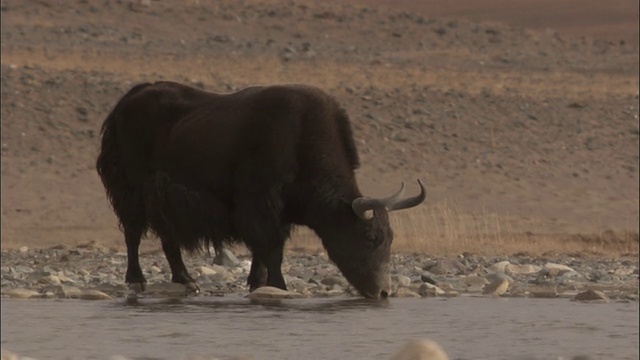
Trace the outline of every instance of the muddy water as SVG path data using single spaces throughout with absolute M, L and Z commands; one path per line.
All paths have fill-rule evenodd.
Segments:
M 395 351 L 410 338 L 430 338 L 440 343 L 452 359 L 547 359 L 570 358 L 577 355 L 589 355 L 591 359 L 638 359 L 638 303 L 583 304 L 563 299 L 497 299 L 460 297 L 449 299 L 394 299 L 384 303 L 352 299 L 290 300 L 257 304 L 241 298 L 194 298 L 171 300 L 145 299 L 129 305 L 123 300 L 107 302 L 64 300 L 23 300 L 1 299 L 2 348 L 38 359 L 108 359 L 117 353 L 131 359 L 179 359 L 183 356 L 203 355 L 220 357 L 243 356 L 253 359 L 390 359 Z

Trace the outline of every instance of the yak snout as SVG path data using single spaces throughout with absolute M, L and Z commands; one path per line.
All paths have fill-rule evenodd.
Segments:
M 369 286 L 364 289 L 360 289 L 359 291 L 362 296 L 366 298 L 374 299 L 383 300 L 388 298 L 390 294 L 390 278 L 387 274 L 382 281 L 376 281 L 373 286 Z

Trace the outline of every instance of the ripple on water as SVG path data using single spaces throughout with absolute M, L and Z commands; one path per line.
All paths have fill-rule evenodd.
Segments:
M 396 299 L 380 302 L 349 298 L 278 300 L 256 302 L 243 298 L 193 298 L 174 299 L 140 299 L 133 303 L 122 300 L 100 302 L 2 299 L 2 344 L 4 348 L 37 359 L 62 358 L 104 359 L 111 355 L 119 354 L 131 359 L 174 359 L 195 352 L 219 357 L 248 356 L 254 359 L 345 358 L 368 359 L 375 358 L 388 359 L 408 340 L 427 337 L 437 341 L 452 358 L 465 358 L 472 352 L 475 359 L 512 359 L 515 355 L 539 359 L 568 358 L 582 354 L 614 359 L 638 359 L 638 342 L 637 303 L 583 304 L 561 299 L 494 299 L 462 297 L 449 299 Z

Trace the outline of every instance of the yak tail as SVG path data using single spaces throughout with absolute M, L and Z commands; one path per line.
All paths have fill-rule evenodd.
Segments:
M 122 109 L 123 103 L 130 97 L 150 85 L 150 83 L 144 83 L 133 87 L 118 103 L 107 117 L 104 122 L 101 129 L 101 143 L 100 152 L 97 159 L 96 166 L 97 171 L 105 188 L 108 199 L 119 220 L 119 228 L 124 231 L 124 227 L 132 226 L 136 226 L 144 232 L 146 228 L 145 224 L 143 207 L 141 203 L 143 194 L 142 189 L 128 181 L 120 152 L 117 134 L 117 121 Z

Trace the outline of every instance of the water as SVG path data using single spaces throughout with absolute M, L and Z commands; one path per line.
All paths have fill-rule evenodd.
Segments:
M 183 356 L 203 355 L 220 357 L 243 356 L 253 359 L 388 359 L 410 339 L 429 338 L 439 343 L 453 359 L 547 359 L 570 358 L 576 355 L 589 355 L 591 359 L 638 359 L 638 303 L 585 304 L 562 299 L 502 299 L 460 297 L 448 299 L 392 299 L 386 303 L 352 299 L 321 299 L 287 300 L 256 304 L 241 298 L 192 298 L 164 300 L 143 299 L 136 304 L 128 304 L 124 301 L 28 300 L 1 299 L 2 348 L 38 359 L 108 359 L 112 355 L 119 354 L 131 359 L 179 359 Z

